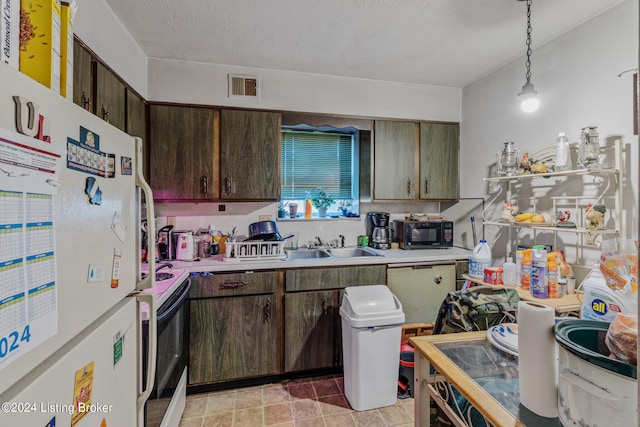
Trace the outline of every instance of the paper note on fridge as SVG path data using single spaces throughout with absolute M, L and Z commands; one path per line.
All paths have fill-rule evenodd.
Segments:
M 58 181 L 64 158 L 61 150 L 49 143 L 8 130 L 0 128 L 0 175 L 8 180 L 3 179 L 3 187 L 16 191 L 27 191 L 49 194 L 56 194 Z

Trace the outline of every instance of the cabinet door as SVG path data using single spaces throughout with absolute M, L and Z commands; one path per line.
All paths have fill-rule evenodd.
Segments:
M 73 73 L 73 102 L 85 109 L 93 113 L 95 112 L 94 105 L 93 82 L 93 66 L 95 62 L 88 50 L 80 43 L 74 39 L 73 56 L 74 54 Z
M 95 114 L 119 129 L 125 131 L 125 111 L 126 107 L 125 96 L 125 85 L 110 70 L 100 63 L 97 63 L 96 74 L 96 93 Z
M 378 200 L 413 200 L 415 196 L 415 153 L 417 130 L 415 123 L 390 121 L 376 121 L 374 139 L 374 198 Z
M 333 291 L 320 291 L 316 292 L 305 292 L 285 294 L 285 372 L 291 372 L 312 369 L 334 367 L 335 339 L 334 320 Z
M 405 323 L 428 323 L 436 320 L 439 308 L 448 293 L 456 290 L 456 281 L 455 264 L 448 265 L 422 266 L 389 268 L 387 280 L 389 288 L 402 304 L 405 315 Z
M 215 111 L 211 109 L 160 105 L 150 105 L 149 135 L 150 145 L 150 182 L 155 200 L 209 200 L 215 198 L 214 189 L 214 123 Z
M 459 124 L 428 123 L 420 123 L 420 198 L 435 200 L 457 200 L 459 196 Z
M 235 110 L 223 110 L 221 114 L 220 135 L 221 157 L 221 198 L 232 200 L 280 200 L 280 145 L 281 115 L 277 113 Z
M 192 299 L 190 305 L 189 384 L 211 383 L 244 378 L 278 374 L 277 351 L 277 323 L 275 294 L 265 295 L 218 298 Z
M 143 158 L 144 156 L 143 171 L 144 177 L 148 182 L 149 176 L 149 142 L 146 133 L 146 121 L 145 104 L 144 100 L 132 91 L 128 89 L 126 93 L 127 102 L 127 106 L 126 110 L 127 114 L 126 127 L 126 133 L 132 136 L 140 137 L 143 142 Z

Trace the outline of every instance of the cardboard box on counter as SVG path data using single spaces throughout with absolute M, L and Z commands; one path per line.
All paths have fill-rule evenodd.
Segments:
M 77 5 L 75 0 L 68 2 L 61 2 L 61 25 L 60 48 L 60 95 L 70 100 L 73 100 L 73 49 L 74 43 L 73 20 L 77 10 Z
M 16 69 L 19 69 L 19 44 L 20 22 L 20 0 L 0 0 L 0 38 L 1 42 L 0 59 L 1 62 L 7 64 Z
M 60 92 L 60 33 L 61 9 L 60 0 L 20 0 L 20 44 L 19 67 L 20 71 L 53 90 L 56 94 Z

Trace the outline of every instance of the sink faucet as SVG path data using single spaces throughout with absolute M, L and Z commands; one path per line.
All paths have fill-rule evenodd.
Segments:
M 319 236 L 315 236 L 315 238 L 317 241 L 317 246 L 323 246 L 323 243 L 320 237 Z
M 172 269 L 173 268 L 173 264 L 168 262 L 166 263 L 162 263 L 157 265 L 155 271 L 157 272 L 164 268 L 168 268 Z
M 340 240 L 340 244 L 341 246 L 339 247 L 344 248 L 345 246 L 345 236 L 340 234 L 339 236 Z

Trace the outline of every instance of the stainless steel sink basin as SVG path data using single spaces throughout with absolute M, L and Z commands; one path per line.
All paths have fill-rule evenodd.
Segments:
M 335 248 L 327 249 L 327 252 L 331 254 L 332 256 L 341 258 L 346 257 L 352 257 L 375 256 L 383 256 L 369 249 L 360 247 L 354 248 Z
M 325 258 L 329 258 L 332 256 L 324 250 L 316 249 L 305 250 L 304 248 L 300 250 L 285 250 L 286 259 L 304 259 Z
M 285 250 L 286 260 L 290 260 L 328 258 L 347 258 L 371 256 L 383 256 L 367 248 L 356 247 L 358 248 L 338 248 L 316 249 Z

